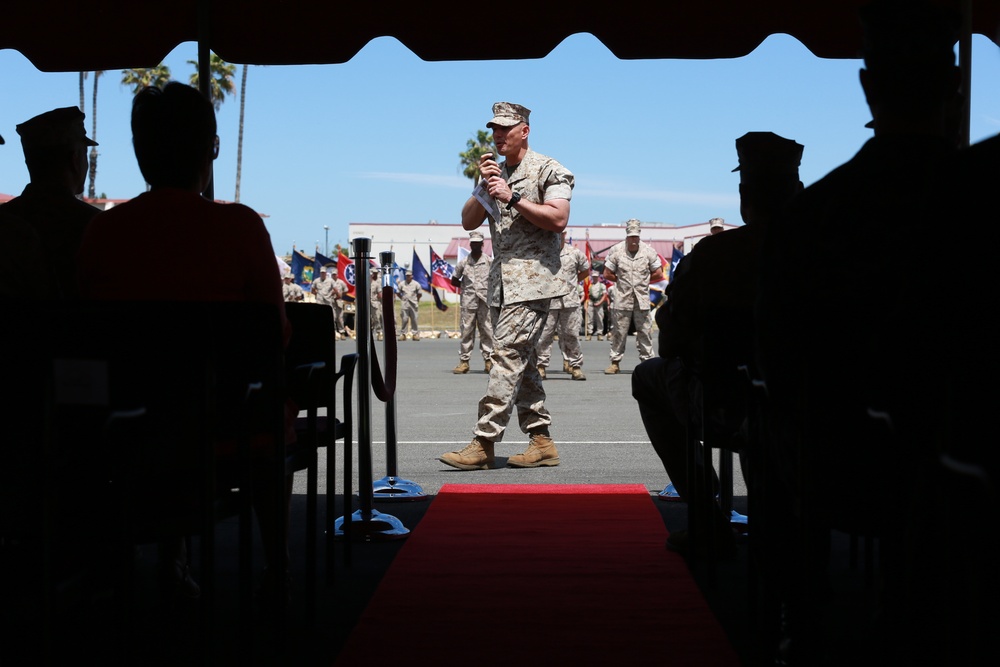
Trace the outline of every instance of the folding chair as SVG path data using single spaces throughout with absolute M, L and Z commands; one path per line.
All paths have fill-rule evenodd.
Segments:
M 316 596 L 317 500 L 318 448 L 327 447 L 326 531 L 327 581 L 329 586 L 334 582 L 335 460 L 335 442 L 344 439 L 347 450 L 351 447 L 353 422 L 352 387 L 357 354 L 343 355 L 340 370 L 336 371 L 335 325 L 332 308 L 327 305 L 289 301 L 286 305 L 286 314 L 292 326 L 292 337 L 286 352 L 286 369 L 290 395 L 305 416 L 297 418 L 295 426 L 297 443 L 286 456 L 286 472 L 307 471 L 306 526 L 306 605 L 307 623 L 315 622 Z M 345 382 L 343 392 L 343 420 L 336 417 L 336 385 L 342 377 Z M 345 492 L 345 506 L 350 502 Z M 350 543 L 345 541 L 345 549 L 350 549 Z M 325 415 L 319 415 L 319 410 L 325 410 Z

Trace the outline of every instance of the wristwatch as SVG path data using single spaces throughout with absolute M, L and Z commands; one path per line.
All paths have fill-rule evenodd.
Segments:
M 518 192 L 514 191 L 506 207 L 508 211 L 512 209 L 522 198 Z

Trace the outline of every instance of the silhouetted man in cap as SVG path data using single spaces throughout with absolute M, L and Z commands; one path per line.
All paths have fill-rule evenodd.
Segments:
M 779 475 L 768 486 L 768 494 L 788 493 L 785 509 L 798 508 L 788 516 L 787 527 L 807 537 L 789 535 L 788 567 L 780 571 L 792 611 L 797 659 L 809 663 L 838 648 L 822 636 L 830 528 L 879 534 L 886 589 L 899 591 L 892 579 L 897 575 L 900 499 L 916 459 L 892 454 L 887 436 L 869 416 L 877 334 L 914 275 L 927 270 L 912 243 L 931 231 L 922 225 L 928 195 L 941 188 L 941 167 L 957 148 L 956 115 L 960 76 L 953 62 L 958 23 L 954 16 L 927 3 L 886 0 L 861 8 L 864 64 L 859 77 L 871 114 L 875 136 L 849 161 L 806 189 L 767 234 L 758 314 L 759 362 L 769 395 L 769 420 L 774 451 L 767 468 Z M 882 600 L 893 603 L 891 592 Z
M 88 169 L 87 148 L 98 145 L 86 136 L 83 113 L 77 107 L 66 107 L 43 113 L 17 126 L 30 179 L 21 195 L 0 207 L 0 224 L 17 224 L 27 246 L 2 248 L 2 254 L 20 252 L 27 270 L 21 272 L 21 276 L 31 276 L 30 285 L 48 297 L 74 298 L 78 296 L 76 277 L 76 256 L 85 227 L 99 210 L 76 197 L 82 193 Z
M 736 140 L 740 177 L 741 214 L 746 225 L 702 238 L 679 263 L 667 291 L 668 302 L 656 311 L 656 319 L 659 329 L 659 356 L 643 362 L 632 373 L 632 391 L 651 442 L 680 496 L 691 504 L 700 500 L 691 497 L 686 472 L 687 458 L 701 452 L 687 450 L 686 429 L 702 422 L 702 386 L 706 337 L 713 339 L 715 394 L 721 398 L 711 422 L 703 425 L 731 441 L 733 449 L 742 448 L 747 408 L 742 400 L 745 382 L 736 367 L 752 359 L 753 315 L 759 271 L 760 246 L 767 226 L 803 187 L 797 174 L 804 146 L 770 132 L 751 132 Z M 714 503 L 710 509 L 717 541 L 725 552 L 735 548 L 728 520 Z M 682 552 L 690 549 L 685 531 L 673 532 L 667 546 Z

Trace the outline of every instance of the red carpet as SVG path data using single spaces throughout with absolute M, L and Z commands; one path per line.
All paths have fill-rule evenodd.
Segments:
M 342 667 L 402 661 L 413 665 L 477 665 L 531 666 L 652 664 L 714 666 L 739 665 L 738 658 L 690 576 L 682 559 L 664 548 L 667 532 L 648 492 L 640 485 L 448 485 L 444 486 L 392 564 L 335 664 Z

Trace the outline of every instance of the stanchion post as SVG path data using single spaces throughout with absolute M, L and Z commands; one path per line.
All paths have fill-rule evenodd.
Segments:
M 344 537 L 344 521 L 350 521 L 350 538 L 365 541 L 377 541 L 404 538 L 409 532 L 397 518 L 377 511 L 373 509 L 374 490 L 371 481 L 373 476 L 372 461 L 371 381 L 370 314 L 370 278 L 369 274 L 371 239 L 364 237 L 353 239 L 351 246 L 354 260 L 356 349 L 358 354 L 357 372 L 358 382 L 358 439 L 359 509 L 348 518 L 346 514 L 350 507 L 345 497 L 345 515 L 335 522 L 335 536 Z
M 380 501 L 412 501 L 429 499 L 418 484 L 398 477 L 396 414 L 395 392 L 386 402 L 385 410 L 386 428 L 386 450 L 387 472 L 385 477 L 374 482 L 373 488 L 374 498 Z M 391 271 L 394 264 L 394 252 L 380 252 L 379 258 L 382 267 L 383 287 L 391 284 Z M 396 344 L 395 340 L 390 341 L 387 336 L 384 342 L 384 349 Z M 384 359 L 388 354 L 383 354 Z

